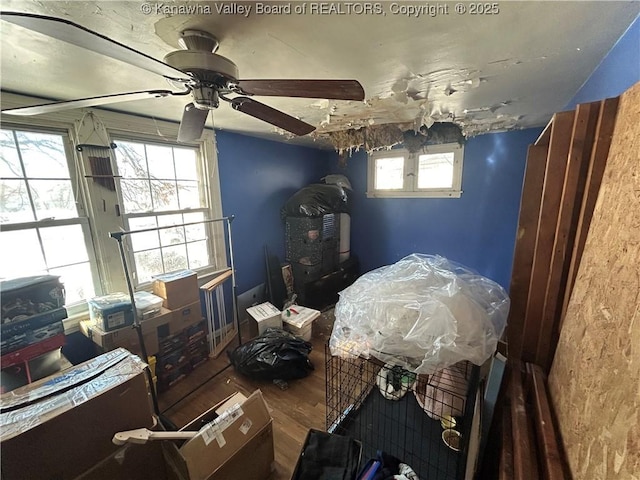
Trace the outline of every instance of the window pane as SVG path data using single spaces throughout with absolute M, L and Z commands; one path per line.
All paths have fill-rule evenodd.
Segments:
M 29 183 L 33 200 L 35 205 L 36 215 L 39 220 L 49 218 L 53 218 L 57 219 L 77 217 L 77 210 L 70 180 L 31 180 Z
M 138 283 L 150 282 L 153 275 L 157 275 L 163 272 L 163 266 L 160 251 L 160 249 L 134 253 Z
M 172 182 L 152 180 L 151 184 L 153 205 L 154 211 L 163 210 L 177 210 L 179 207 L 176 186 L 175 182 L 171 181 Z
M 95 291 L 93 285 L 93 279 L 91 274 L 91 270 L 89 262 L 49 270 L 51 274 L 61 276 L 61 281 L 64 285 L 66 296 L 66 305 L 78 302 L 82 300 L 89 299 L 95 296 Z
M 146 161 L 144 145 L 139 143 L 127 142 L 118 142 L 115 150 L 116 154 L 116 161 L 118 169 L 118 174 L 125 178 L 148 178 L 148 173 Z
M 184 244 L 179 245 L 163 248 L 162 253 L 164 265 L 165 272 L 169 272 L 188 268 L 187 261 L 186 253 L 186 249 Z
M 136 251 L 146 250 L 160 247 L 158 230 L 157 231 L 149 232 L 134 234 L 130 235 L 133 250 Z M 139 230 L 157 227 L 156 216 L 150 217 L 141 217 L 129 219 L 129 230 Z
M 452 188 L 453 184 L 453 174 L 454 152 L 447 153 L 419 155 L 418 178 L 418 188 L 422 189 L 437 188 Z
M 34 132 L 16 132 L 19 146 L 27 177 L 42 178 L 70 178 L 66 155 L 63 142 L 63 138 L 59 135 Z
M 206 231 L 206 224 L 201 224 L 199 225 L 193 225 L 185 227 L 186 233 L 186 240 L 188 241 L 203 240 L 207 238 Z M 203 212 L 194 212 L 194 213 L 183 214 L 184 219 L 184 223 L 189 223 L 200 222 L 205 220 L 205 216 Z
M 197 161 L 197 152 L 192 149 L 174 148 L 175 166 L 177 179 L 186 180 L 198 180 Z
M 15 223 L 33 221 L 34 217 L 28 196 L 26 184 L 24 180 L 0 180 L 0 221 L 2 224 L 9 223 Z
M 21 168 L 19 159 L 13 136 L 13 132 L 9 130 L 0 130 L 0 177 L 23 177 L 23 173 Z
M 88 261 L 88 255 L 84 241 L 83 230 L 81 225 L 67 225 L 39 229 L 47 263 L 50 268 L 74 264 Z
M 149 184 L 148 180 L 121 180 L 121 189 L 123 197 L 125 213 L 136 213 L 147 212 L 152 210 L 151 196 Z
M 189 261 L 189 268 L 193 269 L 203 267 L 209 264 L 209 254 L 206 241 L 198 241 L 200 242 L 188 243 L 187 246 Z
M 404 184 L 404 157 L 391 157 L 389 158 L 379 158 L 375 160 L 375 165 L 376 169 L 375 176 L 375 189 L 381 189 L 385 190 L 390 189 L 402 189 Z
M 184 227 L 177 227 L 175 228 L 166 228 L 159 230 L 161 245 L 165 246 L 177 244 L 185 242 L 185 236 Z M 158 222 L 159 226 L 163 226 L 178 225 L 183 223 L 182 215 L 178 214 L 173 215 L 166 215 L 158 216 Z
M 30 230 L 8 231 L 4 231 L 0 232 L 0 277 L 5 278 L 11 278 L 22 277 L 46 272 L 46 266 L 35 228 Z
M 177 185 L 179 196 L 179 203 L 180 209 L 193 208 L 198 208 L 203 206 L 200 201 L 200 198 L 198 186 L 198 182 L 192 181 L 179 181 Z
M 168 147 L 151 145 L 147 145 L 146 149 L 148 162 L 149 174 L 151 178 L 160 179 L 176 179 L 174 168 L 172 147 Z

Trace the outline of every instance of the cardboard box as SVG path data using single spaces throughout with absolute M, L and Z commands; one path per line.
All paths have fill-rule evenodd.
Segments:
M 105 351 L 113 350 L 119 347 L 125 348 L 130 351 L 137 354 L 141 354 L 137 331 L 132 327 L 124 327 L 126 328 L 106 332 L 90 321 L 80 321 L 80 328 L 82 333 Z M 148 355 L 156 355 L 159 351 L 159 337 L 158 328 L 165 324 L 168 325 L 173 321 L 174 316 L 174 312 L 162 308 L 160 314 L 140 322 L 146 349 Z
M 173 317 L 171 323 L 170 334 L 174 335 L 189 327 L 194 325 L 202 321 L 203 317 L 200 299 L 199 298 L 195 301 L 178 309 L 172 310 Z
M 118 349 L 9 393 L 0 395 L 0 450 L 1 460 L 0 469 L 2 478 L 40 480 L 51 479 L 72 480 L 119 449 L 112 442 L 113 435 L 120 431 L 138 428 L 152 428 L 155 422 L 149 396 L 145 372 L 146 365 L 137 357 L 123 349 Z
M 224 400 L 186 426 L 182 430 L 198 429 L 199 434 L 179 448 L 174 443 L 162 442 L 170 478 L 181 480 L 266 480 L 271 473 L 274 457 L 272 419 L 259 389 L 247 398 L 237 394 Z M 220 416 L 200 429 L 203 419 L 207 420 L 217 409 L 222 410 Z
M 120 448 L 114 453 L 75 479 L 77 480 L 167 480 L 166 468 L 162 452 L 161 442 L 152 441 L 145 444 L 128 444 Z
M 282 328 L 281 312 L 269 302 L 266 302 L 259 305 L 254 306 L 247 309 L 249 316 L 250 322 L 254 322 L 257 326 L 258 335 L 263 334 L 267 328 L 271 327 L 276 328 Z
M 311 341 L 312 337 L 312 329 L 313 321 L 321 315 L 320 311 L 306 307 L 297 305 L 294 305 L 282 313 L 282 318 L 285 330 L 307 341 Z
M 163 304 L 164 307 L 172 310 L 188 305 L 192 304 L 200 299 L 200 294 L 197 279 L 197 274 L 189 269 L 165 274 L 154 277 L 153 290 L 154 294 L 164 299 Z

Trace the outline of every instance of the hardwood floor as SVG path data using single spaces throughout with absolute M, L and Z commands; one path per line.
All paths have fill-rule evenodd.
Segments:
M 314 348 L 309 357 L 316 368 L 311 375 L 303 379 L 288 382 L 288 388 L 283 390 L 271 382 L 252 380 L 237 373 L 233 367 L 228 367 L 211 379 L 209 378 L 225 367 L 229 363 L 225 355 L 212 359 L 192 372 L 189 376 L 159 396 L 159 406 L 164 415 L 181 427 L 217 403 L 236 391 L 249 394 L 257 389 L 261 390 L 268 405 L 273 419 L 275 455 L 275 470 L 270 479 L 275 480 L 289 480 L 292 474 L 309 428 L 325 430 L 325 369 L 324 346 L 331 334 L 334 318 L 332 308 L 314 322 L 312 343 Z M 229 347 L 237 345 L 237 341 Z

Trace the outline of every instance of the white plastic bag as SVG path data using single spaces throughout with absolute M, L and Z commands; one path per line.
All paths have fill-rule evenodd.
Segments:
M 479 366 L 492 355 L 505 328 L 510 302 L 505 290 L 497 283 L 443 257 L 413 253 L 392 265 L 382 267 L 362 275 L 355 283 L 340 293 L 340 299 L 335 308 L 335 323 L 330 341 L 331 355 L 349 358 L 360 356 L 367 358 L 371 355 L 385 362 L 400 366 L 419 374 L 431 374 L 465 359 Z

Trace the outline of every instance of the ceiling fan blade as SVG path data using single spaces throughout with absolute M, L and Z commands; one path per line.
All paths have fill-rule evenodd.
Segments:
M 1 18 L 6 21 L 43 34 L 48 36 L 104 55 L 127 63 L 160 75 L 177 80 L 186 81 L 191 80 L 189 75 L 165 63 L 98 33 L 83 27 L 65 19 L 33 14 L 14 12 L 0 12 Z
M 287 114 L 247 97 L 235 97 L 230 103 L 234 109 L 264 121 L 299 136 L 305 135 L 315 130 L 315 127 Z
M 168 90 L 152 90 L 148 91 L 143 91 L 108 95 L 65 101 L 60 101 L 24 107 L 13 108 L 2 110 L 3 114 L 17 115 L 26 116 L 43 114 L 79 108 L 91 107 L 100 105 L 152 98 L 157 98 L 172 95 L 181 95 L 182 93 L 177 94 Z
M 177 139 L 180 142 L 193 142 L 197 140 L 201 137 L 209 111 L 210 110 L 205 110 L 199 109 L 192 103 L 185 105 Z
M 343 100 L 354 100 L 363 101 L 365 96 L 363 87 L 358 81 L 354 80 L 240 80 L 236 83 L 240 93 L 251 95 L 276 96 L 315 98 Z

